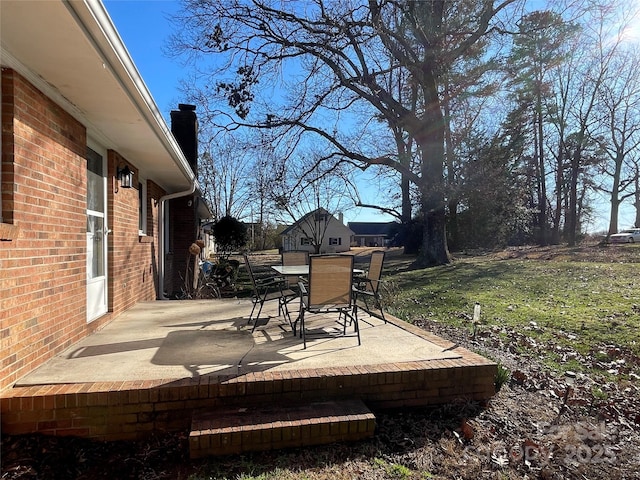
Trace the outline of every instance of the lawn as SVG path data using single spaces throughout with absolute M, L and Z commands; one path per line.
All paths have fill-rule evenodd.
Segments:
M 558 362 L 566 351 L 573 351 L 570 361 L 589 356 L 601 356 L 600 352 L 616 348 L 632 359 L 640 356 L 640 278 L 639 274 L 640 245 L 609 247 L 606 256 L 596 247 L 598 255 L 591 256 L 583 250 L 572 258 L 568 251 L 555 249 L 557 256 L 541 255 L 539 250 L 522 256 L 498 254 L 463 257 L 449 265 L 420 270 L 411 270 L 409 261 L 390 263 L 385 273 L 385 294 L 389 312 L 408 322 L 422 324 L 433 322 L 454 327 L 478 336 L 497 334 L 507 344 L 512 336 L 526 336 L 528 340 L 512 345 L 519 353 L 540 356 L 546 365 L 558 368 Z M 606 362 L 598 363 L 573 361 L 573 366 L 578 371 L 609 375 Z M 481 308 L 480 322 L 474 326 L 473 313 L 476 302 Z M 622 251 L 624 261 L 618 261 L 618 254 Z

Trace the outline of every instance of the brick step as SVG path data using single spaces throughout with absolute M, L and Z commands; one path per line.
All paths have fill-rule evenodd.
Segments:
M 189 442 L 191 459 L 209 456 L 236 454 L 249 451 L 258 451 L 360 440 L 372 437 L 375 429 L 375 415 L 358 399 L 343 400 L 311 403 L 281 407 L 262 406 L 256 407 L 234 407 L 194 412 Z

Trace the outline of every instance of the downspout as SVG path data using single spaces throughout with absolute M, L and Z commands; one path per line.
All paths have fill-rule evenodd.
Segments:
M 187 190 L 166 195 L 160 198 L 159 203 L 159 249 L 158 294 L 158 298 L 161 300 L 168 300 L 164 292 L 165 264 L 165 258 L 166 254 L 165 249 L 165 202 L 178 198 L 190 195 L 196 191 L 197 186 L 197 182 L 194 178 L 190 178 L 191 184 L 189 189 Z

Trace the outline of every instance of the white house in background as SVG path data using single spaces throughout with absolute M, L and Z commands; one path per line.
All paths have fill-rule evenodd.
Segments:
M 283 251 L 298 250 L 306 250 L 312 253 L 336 253 L 349 251 L 353 231 L 344 225 L 342 213 L 337 219 L 323 207 L 307 214 L 281 232 Z

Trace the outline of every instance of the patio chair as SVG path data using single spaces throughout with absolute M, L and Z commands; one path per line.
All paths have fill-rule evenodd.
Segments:
M 249 275 L 253 290 L 252 295 L 253 307 L 249 317 L 248 323 L 254 322 L 252 332 L 256 329 L 264 304 L 271 301 L 278 301 L 278 315 L 284 314 L 293 330 L 293 326 L 288 308 L 288 303 L 298 296 L 296 292 L 286 287 L 286 281 L 281 277 L 273 276 L 258 278 L 255 274 L 248 256 L 244 255 L 246 269 Z M 255 319 L 253 315 L 257 305 L 260 305 Z
M 309 265 L 309 252 L 304 250 L 291 250 L 289 251 L 283 251 L 281 255 L 281 261 L 283 266 L 305 265 Z M 302 279 L 296 275 L 285 275 L 284 277 L 286 281 L 289 288 L 297 288 L 297 284 Z
M 380 316 L 383 321 L 387 323 L 383 310 L 379 292 L 380 285 L 385 253 L 384 251 L 374 251 L 371 255 L 369 267 L 365 276 L 354 278 L 354 289 L 355 301 L 362 299 L 364 303 L 364 310 L 371 315 L 379 316 L 373 313 L 368 301 L 372 301 L 374 307 L 380 311 Z
M 311 256 L 310 261 L 308 283 L 302 282 L 297 283 L 301 291 L 299 315 L 293 326 L 295 335 L 298 320 L 300 324 L 300 334 L 305 350 L 307 345 L 307 336 L 316 334 L 307 333 L 306 314 L 338 313 L 338 324 L 343 318 L 342 329 L 342 334 L 346 336 L 347 324 L 353 324 L 355 333 L 358 339 L 358 345 L 361 345 L 360 334 L 355 303 L 353 301 L 353 256 L 347 255 L 324 255 L 320 256 Z M 319 334 L 325 336 L 330 332 L 324 331 Z

